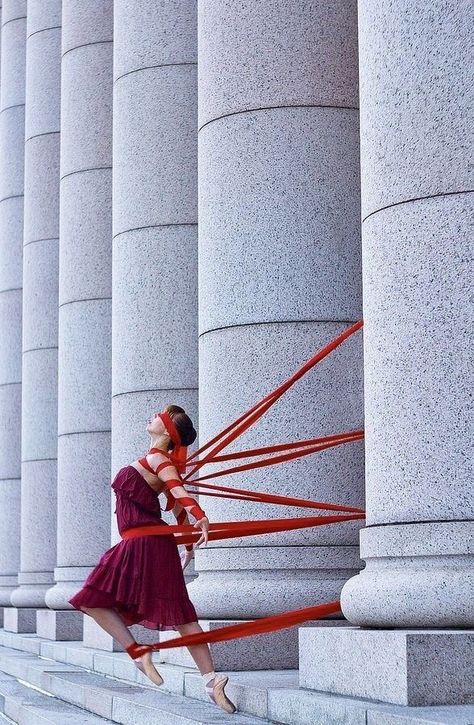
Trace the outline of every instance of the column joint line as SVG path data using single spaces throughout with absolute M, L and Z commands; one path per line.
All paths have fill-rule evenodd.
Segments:
M 42 347 L 32 348 L 26 349 L 22 351 L 22 354 L 25 354 L 31 352 L 43 350 L 56 350 L 58 349 L 58 345 L 54 346 Z
M 116 393 L 111 396 L 113 399 L 121 396 L 148 392 L 157 393 L 169 391 L 197 391 L 198 385 L 193 387 L 175 387 L 163 388 L 163 387 L 151 389 L 146 389 L 132 390 L 119 393 Z
M 58 305 L 58 308 L 61 308 L 67 305 L 78 303 L 94 301 L 98 301 L 111 300 L 111 296 L 107 296 L 109 297 L 97 297 L 73 300 L 68 301 L 62 303 Z
M 441 519 L 433 519 L 410 521 L 405 521 L 383 522 L 364 526 L 364 529 L 377 528 L 381 527 L 396 526 L 415 525 L 422 524 L 453 523 L 470 522 L 474 520 L 470 518 L 457 518 L 455 519 L 449 519 L 445 520 Z
M 358 320 L 330 320 L 308 319 L 300 319 L 294 320 L 262 320 L 255 322 L 247 322 L 239 324 L 231 324 L 209 329 L 203 332 L 198 335 L 199 338 L 211 332 L 230 329 L 260 325 L 268 325 L 273 324 L 277 325 L 282 324 L 298 324 L 306 323 L 325 324 L 329 323 L 340 324 L 353 324 Z
M 374 215 L 385 210 L 401 205 L 423 200 L 442 197 L 447 196 L 467 194 L 473 193 L 474 189 L 466 189 L 464 190 L 455 191 L 447 192 L 441 192 L 424 196 L 410 198 L 389 204 L 374 211 L 369 214 L 361 220 L 363 224 L 367 219 L 368 219 Z
M 21 381 L 18 381 L 16 382 L 0 383 L 0 387 L 5 387 L 17 385 L 21 385 L 22 384 Z
M 108 166 L 85 168 L 87 169 L 79 169 L 75 171 L 70 172 L 60 177 L 60 181 L 61 181 L 66 178 L 73 175 L 92 171 L 99 170 L 111 170 L 113 166 L 109 165 Z
M 34 32 L 27 36 L 27 40 L 37 34 L 51 30 L 56 29 L 60 29 L 63 27 L 60 25 L 56 26 L 53 26 L 45 28 L 42 28 Z
M 0 110 L 0 114 L 4 113 L 3 112 L 13 108 L 22 107 L 26 106 L 25 105 L 25 103 L 20 103 L 18 104 L 13 104 L 9 106 L 5 107 Z
M 59 236 L 55 237 L 51 237 L 38 239 L 31 240 L 25 243 L 24 242 L 23 249 L 31 244 L 42 242 L 51 241 L 57 241 L 59 240 Z
M 197 222 L 170 222 L 168 223 L 159 223 L 151 225 L 146 225 L 132 228 L 121 231 L 113 235 L 113 239 L 121 235 L 136 231 L 147 229 L 153 229 L 161 227 L 170 227 L 193 226 L 197 226 Z
M 18 16 L 20 17 L 13 18 L 2 23 L 2 28 L 6 26 L 8 24 L 22 19 L 26 19 L 26 16 Z
M 24 196 L 24 194 L 15 194 L 17 195 L 13 195 L 5 197 L 1 199 L 0 198 L 0 203 L 6 200 L 25 197 Z
M 64 58 L 66 54 L 67 54 L 75 50 L 90 46 L 104 44 L 110 44 L 113 42 L 111 38 L 110 40 L 96 41 L 87 43 L 72 47 L 67 50 L 62 54 L 61 58 Z
M 60 130 L 58 128 L 58 130 L 47 132 L 36 134 L 33 135 L 26 138 L 25 139 L 25 143 L 33 139 L 40 137 L 58 134 L 60 134 Z
M 359 107 L 345 106 L 337 106 L 329 104 L 283 104 L 276 106 L 254 107 L 226 113 L 211 119 L 198 128 L 198 132 L 210 124 L 227 117 L 260 111 L 276 110 L 294 108 L 325 108 L 337 110 L 350 110 L 359 111 Z
M 22 287 L 17 287 L 19 288 L 10 288 L 2 290 L 0 290 L 0 294 L 7 293 L 5 292 L 19 291 L 23 289 Z
M 112 432 L 111 431 L 110 427 L 109 429 L 101 430 L 96 430 L 76 431 L 72 431 L 65 433 L 60 433 L 57 437 L 59 438 L 67 436 L 83 434 L 107 433 L 108 433 Z
M 121 79 L 131 74 L 151 69 L 178 66 L 186 66 L 190 65 L 193 66 L 197 66 L 197 61 L 182 61 L 184 62 L 170 63 L 165 63 L 147 66 L 131 70 L 119 76 L 114 80 L 113 84 L 117 83 Z

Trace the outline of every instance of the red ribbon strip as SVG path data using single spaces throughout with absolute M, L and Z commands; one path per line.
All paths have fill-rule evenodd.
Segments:
M 303 517 L 279 519 L 229 522 L 209 523 L 208 541 L 232 538 L 250 536 L 324 525 L 366 518 L 364 513 L 330 516 Z M 175 535 L 177 544 L 195 543 L 200 537 L 202 532 L 196 530 L 193 525 L 168 525 L 164 523 L 130 528 L 122 532 L 122 539 L 130 539 L 148 535 Z
M 319 619 L 340 613 L 340 605 L 339 600 L 327 603 L 304 608 L 266 617 L 260 619 L 219 628 L 210 632 L 200 632 L 169 640 L 165 642 L 158 642 L 149 645 L 150 650 L 157 650 L 215 642 L 225 641 L 283 629 L 308 621 Z
M 182 481 L 199 488 L 205 488 L 224 493 L 199 492 L 200 495 L 210 495 L 249 501 L 282 504 L 309 508 L 341 511 L 348 512 L 342 515 L 230 522 L 210 523 L 208 537 L 210 541 L 215 540 L 266 534 L 357 520 L 365 518 L 364 512 L 359 508 L 335 504 L 315 502 L 309 500 L 201 483 L 201 481 L 254 468 L 271 465 L 347 443 L 362 440 L 364 433 L 360 431 L 342 433 L 315 439 L 275 445 L 220 456 L 216 455 L 251 426 L 301 377 L 364 325 L 361 320 L 352 325 L 312 357 L 286 381 L 266 396 L 206 444 L 189 456 L 185 466 L 193 468 Z M 229 640 L 285 628 L 307 621 L 332 615 L 340 612 L 340 602 L 332 602 L 284 613 L 218 629 L 208 633 L 198 633 L 174 639 L 167 642 L 150 644 L 149 648 L 153 650 Z M 122 533 L 123 540 L 146 535 L 174 535 L 177 544 L 188 544 L 196 542 L 202 534 L 190 525 L 167 525 L 164 521 L 162 524 L 130 528 Z M 296 448 L 303 449 L 220 471 L 192 480 L 191 476 L 206 463 L 267 454 Z M 216 443 L 215 448 L 202 458 L 192 463 L 190 461 Z

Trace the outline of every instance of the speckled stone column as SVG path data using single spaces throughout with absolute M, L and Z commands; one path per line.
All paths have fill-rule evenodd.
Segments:
M 205 441 L 285 379 L 322 346 L 361 316 L 361 289 L 356 2 L 296 4 L 270 1 L 261 6 L 247 0 L 237 4 L 216 0 L 199 2 L 199 231 L 200 441 Z M 347 523 L 332 527 L 218 542 L 196 552 L 198 578 L 188 587 L 201 615 L 213 618 L 251 618 L 336 599 L 345 580 L 358 568 L 357 525 Z M 228 451 L 329 434 L 363 427 L 361 335 L 352 339 L 295 386 Z M 363 500 L 363 445 L 359 442 L 291 463 L 232 476 L 229 485 L 359 506 Z M 211 522 L 309 515 L 307 510 L 202 497 Z M 278 666 L 279 652 L 273 651 L 267 666 Z
M 366 436 L 367 454 L 367 528 L 361 532 L 361 550 L 367 568 L 344 587 L 342 602 L 347 619 L 365 627 L 474 627 L 474 499 L 472 495 L 472 367 L 469 363 L 473 347 L 474 315 L 469 295 L 468 260 L 472 255 L 474 167 L 467 156 L 474 143 L 472 65 L 472 28 L 474 24 L 474 5 L 467 0 L 452 4 L 439 0 L 430 3 L 365 0 L 360 3 L 361 116 Z
M 58 244 L 59 232 L 60 82 L 61 50 L 61 1 L 57 0 L 46 4 L 41 0 L 29 0 L 27 25 L 25 123 L 25 182 L 23 280 L 22 456 L 21 505 L 21 570 L 18 578 L 20 586 L 12 595 L 11 602 L 16 607 L 44 607 L 44 593 L 54 582 L 53 571 L 56 561 L 57 415 Z M 33 624 L 36 628 L 36 613 Z
M 53 609 L 72 609 L 67 601 L 79 588 L 110 542 L 110 412 L 111 344 L 111 237 L 112 85 L 112 0 L 91 3 L 84 0 L 64 0 L 62 20 L 61 146 L 60 219 L 58 452 L 58 554 L 55 575 L 57 585 L 46 594 L 46 604 Z M 82 621 L 83 614 L 69 611 L 71 622 Z M 66 639 L 75 636 L 74 627 L 60 635 Z
M 114 4 L 114 166 L 113 329 L 112 468 L 113 472 L 148 449 L 149 439 L 145 429 L 147 416 L 173 402 L 186 409 L 197 427 L 197 50 L 196 2 L 177 3 L 166 0 L 152 7 L 144 0 L 116 0 Z
M 11 607 L 10 595 L 17 586 L 17 575 L 20 565 L 21 418 L 22 308 L 22 279 L 24 143 L 25 55 L 26 33 L 26 0 L 4 0 L 2 11 L 1 44 L 0 149 L 0 403 L 0 606 Z

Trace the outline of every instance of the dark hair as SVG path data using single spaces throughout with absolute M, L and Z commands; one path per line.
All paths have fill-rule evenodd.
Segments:
M 182 445 L 187 446 L 191 445 L 197 439 L 197 433 L 190 418 L 181 407 L 174 405 L 169 405 L 164 408 L 169 414 L 181 438 Z M 170 441 L 169 450 L 173 450 L 174 446 L 172 441 Z

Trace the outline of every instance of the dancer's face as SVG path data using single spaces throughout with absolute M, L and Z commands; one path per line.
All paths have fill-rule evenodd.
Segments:
M 158 413 L 154 413 L 147 421 L 146 430 L 149 434 L 154 435 L 169 435 L 161 418 L 160 418 Z

